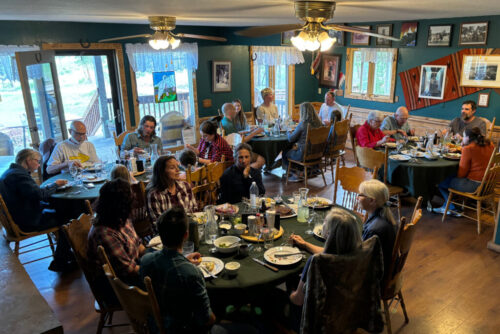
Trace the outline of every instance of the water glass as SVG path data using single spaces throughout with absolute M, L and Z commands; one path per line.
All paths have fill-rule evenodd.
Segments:
M 192 241 L 185 241 L 183 245 L 183 250 L 182 252 L 184 256 L 188 255 L 194 252 L 194 242 Z
M 300 192 L 296 191 L 294 192 L 293 193 L 293 204 L 298 205 L 300 200 Z
M 274 234 L 272 228 L 263 228 L 261 231 L 263 242 L 264 240 L 264 247 L 265 249 L 269 249 L 273 247 L 274 238 Z
M 267 211 L 266 212 L 267 225 L 269 228 L 273 228 L 275 225 L 275 220 L 276 212 L 274 211 L 269 210 Z

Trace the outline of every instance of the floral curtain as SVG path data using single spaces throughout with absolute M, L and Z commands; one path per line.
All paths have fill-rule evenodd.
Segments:
M 134 72 L 151 72 L 174 71 L 181 71 L 185 69 L 193 71 L 197 69 L 198 63 L 198 48 L 196 43 L 183 43 L 177 48 L 173 50 L 169 49 L 159 50 L 152 49 L 149 44 L 133 44 L 129 43 L 125 45 L 127 55 Z
M 291 65 L 304 63 L 304 58 L 301 51 L 294 47 L 278 46 L 252 46 L 253 55 L 252 56 L 256 64 L 259 65 L 275 66 L 280 65 Z

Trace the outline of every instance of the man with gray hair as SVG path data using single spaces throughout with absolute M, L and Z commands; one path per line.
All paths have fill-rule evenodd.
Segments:
M 73 121 L 69 130 L 71 137 L 58 144 L 55 148 L 47 164 L 47 174 L 56 174 L 64 170 L 68 170 L 71 165 L 74 164 L 78 167 L 89 166 L 99 161 L 94 145 L 87 141 L 86 125 L 80 121 Z
M 407 122 L 409 114 L 408 110 L 405 106 L 400 106 L 396 111 L 393 116 L 386 117 L 381 125 L 381 129 L 384 134 L 392 137 L 397 140 L 405 139 L 409 135 L 414 135 L 414 130 L 410 128 L 409 123 Z
M 357 130 L 356 137 L 359 147 L 368 147 L 373 148 L 378 147 L 387 142 L 390 136 L 384 134 L 380 129 L 381 124 L 383 120 L 383 114 L 379 111 L 371 111 L 368 115 L 368 120 Z

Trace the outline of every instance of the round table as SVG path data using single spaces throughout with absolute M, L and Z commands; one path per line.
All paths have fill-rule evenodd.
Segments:
M 251 145 L 253 152 L 254 152 L 264 157 L 266 161 L 266 165 L 272 166 L 276 158 L 280 152 L 287 149 L 293 145 L 288 141 L 288 137 L 286 134 L 282 134 L 278 137 L 268 136 L 254 137 L 247 143 Z

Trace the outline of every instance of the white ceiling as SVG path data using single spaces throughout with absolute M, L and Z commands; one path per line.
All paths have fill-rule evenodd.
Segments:
M 137 0 L 0 0 L 0 20 L 61 21 L 148 24 L 147 17 L 151 15 L 162 15 L 177 16 L 179 25 L 228 26 L 244 26 L 295 23 L 299 22 L 294 15 L 293 0 Z M 438 18 L 492 15 L 500 15 L 500 0 L 338 0 L 333 22 L 341 23 Z

